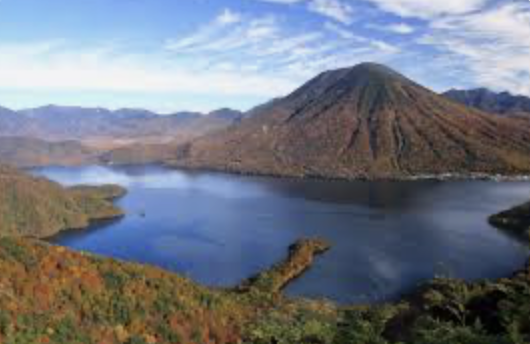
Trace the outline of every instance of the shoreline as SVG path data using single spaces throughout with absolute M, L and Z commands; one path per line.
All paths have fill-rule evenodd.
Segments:
M 99 200 L 106 208 L 107 213 L 103 212 L 102 214 L 86 212 L 86 223 L 80 224 L 74 227 L 56 229 L 53 234 L 47 234 L 36 239 L 49 242 L 56 236 L 88 230 L 93 227 L 110 222 L 122 220 L 127 214 L 119 207 L 115 204 L 118 200 L 126 196 L 128 192 L 127 189 L 117 185 L 107 184 L 96 186 L 88 185 L 79 185 L 68 187 L 64 187 L 66 191 L 71 193 L 73 198 L 80 197 L 85 197 Z
M 236 176 L 274 178 L 285 180 L 313 180 L 325 182 L 397 182 L 434 181 L 480 181 L 503 182 L 513 182 L 530 181 L 530 176 L 506 176 L 479 174 L 469 175 L 447 174 L 434 176 L 430 175 L 418 176 L 399 179 L 350 179 L 310 177 L 299 177 L 226 171 L 218 169 L 205 169 L 176 167 L 165 164 L 154 164 L 100 165 L 87 165 L 91 166 L 102 166 L 112 168 L 150 167 L 157 167 L 199 173 L 215 173 Z M 270 267 L 258 272 L 254 275 L 248 277 L 238 284 L 230 287 L 224 287 L 206 286 L 209 288 L 235 290 L 250 289 L 270 271 L 283 264 L 288 264 L 291 258 L 291 249 L 304 239 L 300 239 L 289 245 L 288 256 L 275 263 Z M 56 246 L 53 240 L 54 238 L 63 235 L 81 233 L 87 230 L 96 229 L 109 223 L 123 219 L 126 213 L 106 218 L 91 219 L 89 225 L 82 227 L 64 229 L 50 236 L 39 239 Z M 438 278 L 434 277 L 421 282 L 416 286 L 396 297 L 382 303 L 394 303 L 404 299 L 408 295 L 413 294 L 426 285 Z M 530 264 L 530 258 L 523 267 L 519 267 L 505 277 L 482 278 L 464 283 L 471 284 L 500 280 L 498 279 L 509 278 L 525 270 Z M 284 282 L 281 287 L 277 288 L 279 292 L 295 279 L 302 277 L 305 271 L 311 268 L 313 260 L 306 267 Z M 347 306 L 376 306 L 372 303 L 344 304 L 333 300 L 323 299 L 340 307 Z M 328 245 L 325 249 L 311 253 L 314 259 L 332 248 Z M 106 199 L 112 203 L 126 195 L 126 190 L 122 195 Z M 170 273 L 180 275 L 176 271 L 164 270 Z M 508 231 L 500 229 L 507 235 L 513 234 Z M 73 188 L 86 186 L 85 185 L 73 186 Z M 71 166 L 55 166 L 68 168 Z M 104 258 L 116 259 L 111 256 Z M 317 239 L 305 239 L 309 241 Z M 489 219 L 485 219 L 486 224 Z M 305 297 L 295 297 L 305 299 Z M 310 299 L 316 301 L 320 299 Z
M 110 216 L 106 218 L 101 218 L 93 219 L 89 220 L 89 224 L 86 226 L 74 228 L 67 228 L 60 230 L 52 235 L 41 237 L 34 238 L 34 239 L 43 241 L 52 245 L 58 245 L 54 243 L 54 239 L 62 236 L 73 235 L 81 233 L 86 231 L 90 231 L 99 229 L 104 228 L 108 225 L 120 221 L 126 217 L 126 213 L 114 216 Z
M 268 267 L 244 279 L 239 283 L 233 286 L 225 287 L 203 285 L 191 279 L 191 281 L 211 290 L 234 292 L 241 294 L 253 293 L 280 294 L 288 299 L 330 303 L 339 309 L 353 307 L 377 307 L 382 304 L 397 304 L 417 295 L 424 289 L 439 280 L 446 280 L 462 282 L 467 285 L 477 285 L 485 283 L 493 283 L 512 278 L 530 269 L 530 258 L 528 258 L 522 267 L 518 267 L 505 276 L 490 278 L 480 278 L 470 282 L 460 278 L 435 277 L 427 279 L 392 299 L 379 303 L 343 303 L 325 298 L 313 298 L 301 296 L 285 296 L 282 291 L 291 283 L 297 279 L 303 277 L 304 273 L 311 269 L 316 259 L 333 248 L 325 239 L 313 238 L 300 238 L 288 246 L 286 256 Z M 123 214 L 118 216 L 102 219 L 91 220 L 89 226 L 62 230 L 52 236 L 36 239 L 52 246 L 64 247 L 53 242 L 53 238 L 63 235 L 81 233 L 88 230 L 97 230 L 109 223 L 123 219 L 127 214 Z M 140 263 L 92 253 L 65 247 L 66 249 L 104 259 L 108 259 L 129 264 L 153 267 L 174 275 L 184 277 L 180 273 L 165 269 L 156 265 L 145 263 Z M 501 230 L 508 235 L 518 235 L 512 231 L 495 226 L 497 230 Z M 523 236 L 517 237 L 530 246 L 530 241 Z M 492 213 L 490 219 L 497 215 Z M 504 211 L 498 214 L 508 212 Z
M 436 174 L 396 175 L 398 176 L 364 176 L 360 175 L 355 177 L 339 177 L 325 176 L 313 174 L 296 175 L 292 174 L 281 174 L 220 168 L 196 167 L 191 167 L 180 165 L 173 165 L 169 163 L 155 164 L 156 165 L 177 170 L 203 172 L 212 172 L 236 175 L 244 176 L 267 177 L 280 179 L 297 180 L 337 181 L 348 182 L 362 181 L 371 182 L 379 181 L 384 182 L 398 182 L 421 181 L 456 181 L 477 180 L 502 182 L 503 181 L 509 182 L 530 181 L 530 174 L 513 174 L 485 173 L 481 172 L 471 173 L 455 173 L 451 172 Z M 135 166 L 135 164 L 128 164 L 126 165 L 109 165 L 112 166 Z
M 95 167 L 97 166 L 111 168 L 154 167 L 162 167 L 167 169 L 203 173 L 217 173 L 238 176 L 263 177 L 290 180 L 304 180 L 352 182 L 360 182 L 358 181 L 373 182 L 377 181 L 386 182 L 436 181 L 482 181 L 505 182 L 521 182 L 530 181 L 530 173 L 526 174 L 508 174 L 479 172 L 465 173 L 451 172 L 430 174 L 430 173 L 412 175 L 380 176 L 371 176 L 341 177 L 325 176 L 314 174 L 306 174 L 300 175 L 264 172 L 248 171 L 234 169 L 207 167 L 194 167 L 163 162 L 135 163 L 117 163 L 97 161 L 97 163 L 69 165 L 52 165 L 29 167 L 22 167 L 21 170 L 30 172 L 48 168 L 72 168 Z
M 324 176 L 311 174 L 301 175 L 261 172 L 219 168 L 195 167 L 180 165 L 174 165 L 170 163 L 160 162 L 153 162 L 146 164 L 137 164 L 133 163 L 121 164 L 116 164 L 108 163 L 84 165 L 77 167 L 101 166 L 111 168 L 148 167 L 150 166 L 168 168 L 167 169 L 193 172 L 200 173 L 215 173 L 238 176 L 259 177 L 271 178 L 289 180 L 308 180 L 338 182 L 402 182 L 425 181 L 482 181 L 505 182 L 521 182 L 530 181 L 530 174 L 507 174 L 478 172 L 474 173 L 455 173 L 451 172 L 435 174 L 425 174 L 376 177 L 359 176 L 355 177 L 338 177 Z M 61 166 L 67 168 L 70 166 Z

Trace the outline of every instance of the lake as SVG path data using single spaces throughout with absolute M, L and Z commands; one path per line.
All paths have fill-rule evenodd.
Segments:
M 332 250 L 319 258 L 310 270 L 286 289 L 288 295 L 330 299 L 343 303 L 375 303 L 394 299 L 435 276 L 459 277 L 469 280 L 506 276 L 523 266 L 530 253 L 527 246 L 488 225 L 487 216 L 530 199 L 530 182 L 452 181 L 376 182 L 330 182 L 311 180 L 291 180 L 209 173 L 185 172 L 154 166 L 118 168 L 93 166 L 75 168 L 50 167 L 32 171 L 65 185 L 114 183 L 127 187 L 129 194 L 117 202 L 126 212 L 126 218 L 98 225 L 86 230 L 66 232 L 51 240 L 57 244 L 106 256 L 158 266 L 187 276 L 208 286 L 231 286 L 285 257 L 289 245 L 301 237 L 323 237 L 333 244 Z

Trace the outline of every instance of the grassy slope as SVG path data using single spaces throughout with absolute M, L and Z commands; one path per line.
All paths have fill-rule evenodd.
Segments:
M 286 299 L 279 293 L 262 292 L 255 289 L 248 292 L 205 288 L 189 280 L 153 267 L 119 262 L 74 252 L 37 241 L 19 238 L 2 238 L 0 244 L 0 341 L 6 343 L 239 343 L 242 338 L 251 336 L 257 339 L 262 338 L 260 319 L 274 319 L 277 315 L 286 316 L 289 320 L 299 319 L 296 329 L 301 332 L 304 327 L 318 335 L 333 327 L 337 318 L 337 309 L 320 302 L 296 302 Z M 309 248 L 300 250 L 299 255 L 318 254 Z M 306 258 L 290 257 L 297 261 Z M 310 241 L 302 245 L 311 245 Z
M 51 236 L 64 229 L 73 229 L 86 227 L 90 221 L 121 216 L 123 212 L 112 204 L 111 199 L 123 194 L 124 190 L 118 187 L 109 186 L 101 188 L 80 188 L 66 189 L 57 184 L 43 178 L 32 177 L 9 167 L 0 166 L 0 236 L 28 236 L 41 238 Z

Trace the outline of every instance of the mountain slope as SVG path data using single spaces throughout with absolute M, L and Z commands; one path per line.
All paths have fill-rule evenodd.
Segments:
M 228 108 L 223 108 L 216 110 L 209 113 L 208 116 L 212 118 L 231 120 L 236 121 L 241 120 L 244 115 L 241 111 L 235 110 Z
M 106 164 L 119 164 L 117 165 L 156 163 L 160 163 L 170 160 L 179 150 L 180 145 L 194 139 L 202 136 L 206 136 L 240 122 L 243 118 L 244 114 L 238 111 L 229 109 L 221 109 L 212 112 L 206 115 L 196 115 L 200 117 L 190 119 L 178 129 L 174 130 L 174 137 L 167 142 L 155 143 L 147 143 L 139 142 L 115 148 L 108 151 L 101 155 L 100 161 Z M 172 118 L 175 116 L 167 116 L 167 120 L 177 120 Z M 170 125 L 165 127 L 171 127 Z
M 451 90 L 444 93 L 443 96 L 468 106 L 476 108 L 480 110 L 493 113 L 514 115 L 523 114 L 530 116 L 530 98 L 523 96 L 518 96 L 505 92 L 498 93 L 482 88 L 477 89 L 467 90 Z
M 450 101 L 419 85 L 385 66 L 367 63 L 353 67 L 322 73 L 285 98 L 274 101 L 249 119 L 245 119 L 238 125 L 182 146 L 172 164 L 179 167 L 216 169 L 247 173 L 269 174 L 287 176 L 310 176 L 330 178 L 399 178 L 427 174 L 458 173 L 500 173 L 507 174 L 526 173 L 530 171 L 530 133 L 527 122 L 495 117 Z
M 29 120 L 23 116 L 22 116 L 16 112 L 6 108 L 0 106 L 0 133 L 23 133 L 29 125 Z
M 0 163 L 13 165 L 19 167 L 31 167 L 49 165 L 74 165 L 85 164 L 97 161 L 97 152 L 75 141 L 53 142 L 48 142 L 43 140 L 23 137 L 0 137 Z
M 171 160 L 180 145 L 187 140 L 180 141 L 172 142 L 161 144 L 148 144 L 136 143 L 113 149 L 103 153 L 99 158 L 99 161 L 104 164 L 113 165 L 123 165 L 146 164 L 163 163 L 164 161 Z
M 32 177 L 13 168 L 0 165 L 0 237 L 7 236 L 18 236 L 47 237 L 53 235 L 62 230 L 87 227 L 90 221 L 117 217 L 122 215 L 121 210 L 116 207 L 109 201 L 122 195 L 124 190 L 116 186 L 96 187 L 81 187 L 66 189 L 55 183 L 43 178 Z

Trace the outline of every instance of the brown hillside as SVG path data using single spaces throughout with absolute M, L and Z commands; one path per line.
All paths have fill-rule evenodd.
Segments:
M 323 73 L 283 99 L 279 99 L 239 125 L 182 146 L 172 164 L 180 167 L 225 170 L 238 172 L 295 176 L 314 176 L 332 178 L 400 178 L 413 176 L 452 173 L 488 173 L 517 174 L 530 172 L 530 130 L 526 121 L 495 116 L 472 109 L 442 97 L 384 66 L 367 63 L 350 68 Z
M 0 137 L 0 163 L 13 165 L 19 167 L 32 167 L 50 165 L 63 165 L 68 166 L 93 163 L 97 161 L 97 156 L 99 152 L 85 146 L 78 142 L 74 141 L 50 142 L 39 139 L 26 137 Z
M 87 227 L 90 221 L 117 217 L 122 215 L 121 210 L 112 205 L 111 200 L 123 194 L 124 190 L 114 186 L 108 186 L 99 188 L 91 187 L 78 187 L 70 189 L 65 189 L 58 184 L 43 178 L 32 177 L 9 167 L 0 166 L 0 236 L 15 236 L 46 237 L 51 236 L 62 230 L 82 228 Z

